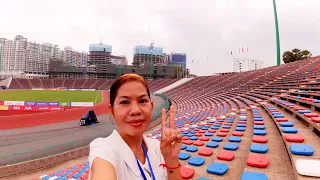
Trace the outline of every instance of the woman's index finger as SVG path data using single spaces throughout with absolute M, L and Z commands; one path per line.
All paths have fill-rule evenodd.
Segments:
M 162 137 L 160 138 L 165 139 L 164 129 L 165 129 L 167 124 L 166 111 L 164 107 L 161 112 L 161 116 L 162 128 L 161 133 L 162 131 L 161 136 Z
M 174 130 L 175 126 L 175 110 L 174 106 L 171 106 L 170 109 L 170 113 L 169 124 L 170 128 L 173 128 Z

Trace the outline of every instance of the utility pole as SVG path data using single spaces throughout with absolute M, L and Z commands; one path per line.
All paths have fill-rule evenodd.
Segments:
M 277 11 L 276 6 L 276 2 L 277 1 L 273 0 L 274 16 L 275 20 L 276 36 L 277 53 L 277 65 L 280 65 L 281 64 L 280 59 L 280 44 L 279 31 L 278 22 Z

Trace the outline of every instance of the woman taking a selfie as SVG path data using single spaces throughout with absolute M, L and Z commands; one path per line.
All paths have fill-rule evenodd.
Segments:
M 126 74 L 117 79 L 111 87 L 110 92 L 110 103 L 109 108 L 113 118 L 117 126 L 117 130 L 114 130 L 111 135 L 105 138 L 100 138 L 96 139 L 90 143 L 90 151 L 89 156 L 90 168 L 90 179 L 93 180 L 167 180 L 178 180 L 182 179 L 180 172 L 180 166 L 178 157 L 182 142 L 182 137 L 178 129 L 174 128 L 175 113 L 173 105 L 170 107 L 169 126 L 167 127 L 166 111 L 162 108 L 162 129 L 161 144 L 158 140 L 147 138 L 142 134 L 147 130 L 150 123 L 152 115 L 153 105 L 151 101 L 149 89 L 145 80 L 141 76 L 134 74 Z

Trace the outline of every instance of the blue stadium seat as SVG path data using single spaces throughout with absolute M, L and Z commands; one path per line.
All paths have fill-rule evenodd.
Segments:
M 262 153 L 266 153 L 268 150 L 268 146 L 264 144 L 253 144 L 250 146 L 250 150 L 251 152 Z
M 282 132 L 287 133 L 297 133 L 298 131 L 298 129 L 294 127 L 283 127 L 281 128 Z
M 208 142 L 206 145 L 206 147 L 214 148 L 218 147 L 219 143 L 220 142 L 210 141 L 212 142 Z
M 237 124 L 237 127 L 246 127 L 246 124 Z
M 284 118 L 284 115 L 282 114 L 277 114 L 272 116 L 275 118 Z
M 267 178 L 266 174 L 258 172 L 252 172 L 244 171 L 241 176 L 240 180 L 268 180 L 268 176 Z
M 221 137 L 216 136 L 212 138 L 212 141 L 215 141 L 220 142 L 224 139 Z
M 194 146 L 187 146 L 186 151 L 191 152 L 196 152 L 198 149 L 198 147 Z
M 195 136 L 193 136 L 188 139 L 193 140 L 197 140 L 199 138 Z
M 293 127 L 293 122 L 281 122 L 278 124 L 282 127 Z
M 230 142 L 241 142 L 241 137 L 237 136 L 230 136 L 229 139 Z
M 189 158 L 190 156 L 190 154 L 188 153 L 180 152 L 178 156 L 180 160 L 185 160 Z
M 213 136 L 213 133 L 207 132 L 203 134 L 205 135 L 203 136 Z
M 296 155 L 302 155 L 309 156 L 313 155 L 314 151 L 313 147 L 307 144 L 290 144 L 290 149 L 291 153 L 295 154 Z
M 266 130 L 254 130 L 254 135 L 266 135 L 267 131 L 266 133 Z
M 245 131 L 245 127 L 236 127 L 235 130 L 238 131 Z
M 187 145 L 183 144 L 181 146 L 181 150 L 183 150 L 187 148 Z
M 205 158 L 196 156 L 191 157 L 188 161 L 188 164 L 196 166 L 200 166 L 204 164 L 205 160 Z
M 223 148 L 226 150 L 230 150 L 234 151 L 238 149 L 238 144 L 234 143 L 226 143 Z
M 228 170 L 228 165 L 223 163 L 212 162 L 208 167 L 207 170 L 208 173 L 216 174 L 217 175 L 221 175 L 225 174 Z
M 254 125 L 254 129 L 260 130 L 264 130 L 265 128 L 265 126 L 263 125 Z
M 261 117 L 256 117 L 255 116 L 254 121 L 263 121 L 263 118 Z

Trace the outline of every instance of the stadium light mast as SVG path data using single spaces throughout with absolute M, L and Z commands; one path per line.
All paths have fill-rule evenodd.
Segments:
M 276 36 L 277 53 L 277 65 L 280 65 L 281 64 L 280 59 L 280 42 L 279 33 L 278 20 L 277 15 L 276 2 L 277 1 L 273 0 L 274 16 L 275 20 Z
M 149 24 L 147 21 L 148 25 L 148 27 L 150 39 L 150 43 L 149 50 L 151 51 L 150 60 L 150 64 L 149 62 L 150 66 L 150 80 L 152 78 L 153 72 L 153 59 L 152 54 L 153 52 L 154 42 L 151 38 L 151 34 Z

